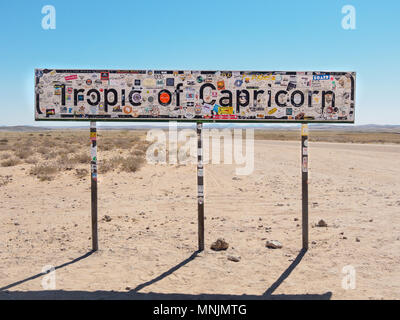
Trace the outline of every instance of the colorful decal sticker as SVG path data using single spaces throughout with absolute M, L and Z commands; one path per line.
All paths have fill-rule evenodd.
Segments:
M 303 157 L 302 166 L 302 171 L 304 172 L 308 172 L 308 157 Z
M 72 75 L 64 77 L 66 81 L 77 80 L 78 78 L 79 77 L 75 74 L 76 75 Z
M 356 74 L 352 72 L 331 72 L 231 71 L 123 70 L 65 70 L 35 69 L 35 120 L 96 120 L 147 121 L 162 120 L 185 121 L 209 120 L 238 122 L 243 121 L 266 122 L 339 122 L 354 123 L 355 113 L 355 84 Z
M 103 80 L 109 80 L 109 72 L 100 72 L 100 79 Z

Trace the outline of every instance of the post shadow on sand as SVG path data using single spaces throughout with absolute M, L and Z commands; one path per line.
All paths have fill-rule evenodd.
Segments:
M 107 299 L 111 299 L 166 300 L 180 299 L 203 300 L 273 300 L 280 299 L 293 300 L 297 299 L 302 300 L 329 300 L 333 294 L 330 291 L 322 294 L 300 294 L 288 295 L 284 294 L 274 295 L 273 293 L 291 273 L 301 261 L 307 250 L 302 249 L 295 259 L 274 283 L 265 291 L 263 295 L 246 295 L 212 294 L 198 294 L 198 295 L 174 293 L 141 293 L 139 291 L 165 278 L 195 259 L 199 251 L 192 253 L 189 257 L 153 279 L 139 285 L 135 288 L 127 292 L 103 291 L 87 292 L 89 291 L 66 291 L 60 290 L 38 291 L 29 291 L 25 292 L 19 291 L 4 291 L 8 289 L 23 283 L 38 278 L 46 273 L 40 273 L 25 279 L 21 280 L 0 288 L 0 299 Z M 77 262 L 91 255 L 94 251 L 91 251 L 71 261 L 55 267 L 55 270 Z
M 12 283 L 1 288 L 0 287 L 0 292 L 21 284 L 31 280 L 33 280 L 47 274 L 46 272 L 42 272 L 22 280 Z M 55 267 L 56 270 L 67 266 L 75 263 L 90 256 L 95 251 L 89 251 L 83 255 L 70 261 Z

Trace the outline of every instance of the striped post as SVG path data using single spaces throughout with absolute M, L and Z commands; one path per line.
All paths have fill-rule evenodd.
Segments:
M 92 233 L 92 250 L 97 252 L 98 248 L 98 240 L 97 219 L 98 221 L 97 214 L 97 135 L 96 122 L 91 120 L 90 125 L 90 129 L 91 151 L 91 211 Z
M 301 141 L 302 148 L 301 152 L 302 164 L 302 241 L 303 249 L 306 250 L 308 249 L 308 124 L 301 124 L 301 133 L 302 143 Z
M 197 175 L 198 197 L 198 247 L 199 251 L 204 251 L 204 173 L 203 160 L 202 137 L 202 131 L 203 125 L 200 121 L 197 125 L 198 150 L 197 167 Z

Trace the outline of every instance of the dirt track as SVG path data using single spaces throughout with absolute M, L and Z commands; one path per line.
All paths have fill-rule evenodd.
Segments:
M 145 165 L 138 173 L 109 172 L 99 178 L 99 252 L 84 256 L 90 249 L 90 180 L 80 180 L 65 171 L 55 181 L 41 182 L 26 174 L 28 164 L 0 168 L 0 176 L 12 174 L 13 181 L 0 187 L 0 288 L 0 299 L 29 298 L 167 298 L 265 298 L 400 299 L 400 152 L 400 145 L 366 145 L 327 143 L 310 143 L 309 193 L 310 197 L 310 250 L 303 256 L 298 256 L 301 246 L 301 199 L 300 142 L 255 141 L 255 169 L 253 174 L 234 180 L 236 165 L 205 165 L 206 251 L 195 256 L 197 237 L 196 166 Z M 46 264 L 56 266 L 56 291 L 42 291 L 42 276 L 35 277 Z M 356 289 L 347 290 L 342 289 L 343 266 L 352 265 L 356 272 Z M 223 237 L 231 244 L 227 252 L 213 252 L 208 246 L 219 237 Z M 284 248 L 273 250 L 265 247 L 265 241 L 271 239 L 279 240 Z M 327 228 L 311 227 L 322 218 L 329 224 Z M 240 262 L 227 261 L 227 255 L 241 256 Z M 113 219 L 108 223 L 100 219 L 107 214 Z

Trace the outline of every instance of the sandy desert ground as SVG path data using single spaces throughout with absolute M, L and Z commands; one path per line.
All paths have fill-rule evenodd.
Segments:
M 300 141 L 277 141 L 255 140 L 255 170 L 250 176 L 235 176 L 236 164 L 205 165 L 205 231 L 206 251 L 197 254 L 197 190 L 195 165 L 162 165 L 144 164 L 140 170 L 133 172 L 117 170 L 99 174 L 99 251 L 91 254 L 90 199 L 90 177 L 77 178 L 72 171 L 59 171 L 57 179 L 41 181 L 28 173 L 32 164 L 23 163 L 12 166 L 0 167 L 0 176 L 3 182 L 0 189 L 0 299 L 84 298 L 89 299 L 310 299 L 400 299 L 400 144 L 355 144 L 310 142 L 309 198 L 310 248 L 306 253 L 301 253 L 301 188 Z M 49 264 L 56 268 L 56 290 L 42 289 L 42 268 Z M 342 289 L 343 267 L 351 265 L 356 272 L 355 289 Z M 221 236 L 229 243 L 228 251 L 210 251 L 210 244 Z M 279 240 L 284 246 L 280 249 L 270 249 L 265 246 L 267 240 Z M 321 218 L 328 223 L 327 227 L 314 227 Z M 228 260 L 228 255 L 240 256 L 239 263 Z M 103 220 L 107 214 L 112 221 Z

